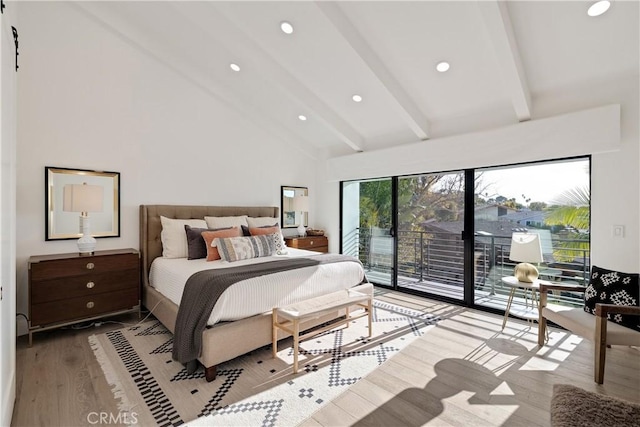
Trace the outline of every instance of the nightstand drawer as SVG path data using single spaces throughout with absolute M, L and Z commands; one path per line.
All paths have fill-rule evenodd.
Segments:
M 33 304 L 31 323 L 42 326 L 59 322 L 85 318 L 116 311 L 130 309 L 138 305 L 139 301 L 138 289 L 131 289 L 118 292 L 112 292 L 66 299 L 38 304 Z
M 37 262 L 30 265 L 31 280 L 36 281 L 48 279 L 75 276 L 91 273 L 102 273 L 117 270 L 128 270 L 138 268 L 139 262 L 139 255 L 136 253 L 111 255 L 103 256 L 79 257 L 67 259 L 49 260 Z
M 286 245 L 289 247 L 295 248 L 315 251 L 320 252 L 328 252 L 328 238 L 325 236 L 308 236 L 306 237 L 299 237 L 285 238 Z
M 132 270 L 117 271 L 101 273 L 92 273 L 79 276 L 67 277 L 39 281 L 37 280 L 32 281 L 31 294 L 31 300 L 33 304 L 37 304 L 82 296 L 86 296 L 126 289 L 138 289 L 139 283 L 139 273 L 138 269 L 130 269 Z

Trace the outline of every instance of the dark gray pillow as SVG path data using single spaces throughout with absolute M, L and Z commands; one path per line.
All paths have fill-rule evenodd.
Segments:
M 232 227 L 219 228 L 215 229 L 201 228 L 196 228 L 185 224 L 185 229 L 187 240 L 187 248 L 188 260 L 199 259 L 207 257 L 207 253 L 206 242 L 202 236 L 202 232 L 207 231 L 214 231 L 232 228 Z

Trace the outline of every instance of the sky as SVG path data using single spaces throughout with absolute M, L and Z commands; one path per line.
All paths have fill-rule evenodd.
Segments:
M 578 187 L 589 187 L 589 179 L 588 160 L 582 159 L 578 161 L 566 161 L 557 163 L 511 167 L 502 169 L 493 169 L 485 171 L 482 178 L 483 184 L 489 186 L 481 193 L 488 193 L 488 198 L 494 198 L 500 195 L 509 199 L 513 197 L 518 203 L 527 204 L 522 194 L 532 202 L 539 201 L 551 204 L 555 197 L 567 190 Z

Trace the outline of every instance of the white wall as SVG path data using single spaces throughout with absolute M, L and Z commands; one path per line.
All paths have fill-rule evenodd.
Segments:
M 211 95 L 104 26 L 98 25 L 78 8 L 59 2 L 20 3 L 20 79 L 18 87 L 18 120 L 17 228 L 18 312 L 27 313 L 27 260 L 30 255 L 77 252 L 76 241 L 45 241 L 44 166 L 51 166 L 116 171 L 121 173 L 121 238 L 98 239 L 98 249 L 138 247 L 138 205 L 144 204 L 262 205 L 280 206 L 280 185 L 308 186 L 313 210 L 316 184 L 315 168 L 300 159 L 300 153 L 254 125 L 250 120 L 228 108 Z M 19 321 L 20 334 L 26 331 L 24 321 Z M 312 212 L 310 216 L 311 226 L 316 215 Z
M 16 317 L 16 272 L 15 268 L 16 250 L 16 214 L 15 210 L 16 200 L 16 101 L 17 75 L 15 67 L 15 49 L 12 26 L 20 29 L 14 4 L 8 4 L 0 18 L 0 97 L 1 103 L 0 128 L 1 132 L 0 157 L 0 174 L 1 178 L 0 193 L 0 266 L 1 270 L 0 279 L 1 292 L 0 307 L 0 425 L 9 425 L 13 411 L 16 389 L 15 331 Z

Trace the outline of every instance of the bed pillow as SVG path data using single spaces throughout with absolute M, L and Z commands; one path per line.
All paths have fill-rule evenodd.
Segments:
M 160 216 L 162 228 L 161 235 L 161 240 L 163 249 L 162 256 L 166 258 L 186 258 L 188 253 L 187 246 L 187 239 L 184 226 L 188 225 L 195 228 L 206 228 L 207 226 L 204 219 L 174 219 Z
M 212 229 L 216 229 L 234 227 L 248 226 L 247 218 L 246 214 L 241 216 L 231 216 L 219 217 L 205 216 L 204 218 L 207 224 L 208 228 Z
M 240 260 L 262 257 L 270 256 L 275 253 L 275 243 L 272 235 L 260 235 L 260 236 L 221 238 L 214 239 L 214 244 L 216 244 L 222 260 L 232 262 Z
M 239 227 L 233 227 L 214 231 L 202 231 L 202 237 L 205 241 L 207 252 L 207 261 L 213 261 L 221 259 L 219 252 L 215 242 L 217 238 L 225 238 L 241 236 L 241 231 Z
M 635 273 L 625 273 L 592 266 L 590 281 L 584 295 L 584 311 L 595 315 L 596 303 L 602 303 L 626 306 L 640 306 L 640 293 L 639 274 Z M 640 332 L 640 317 L 631 315 L 613 314 L 615 315 L 608 314 L 608 320 L 615 322 L 621 325 L 635 330 Z
M 275 246 L 275 253 L 279 255 L 287 254 L 287 248 L 279 226 L 276 224 L 273 226 L 267 226 L 251 228 L 248 229 L 251 236 L 260 235 L 273 235 Z
M 205 240 L 202 236 L 202 232 L 207 231 L 216 231 L 228 229 L 233 228 L 231 227 L 217 229 L 199 228 L 195 228 L 188 225 L 184 225 L 187 238 L 187 258 L 188 260 L 207 258 L 207 248 Z
M 249 228 L 254 228 L 268 226 L 278 225 L 279 221 L 278 218 L 268 217 L 247 217 L 247 224 Z

